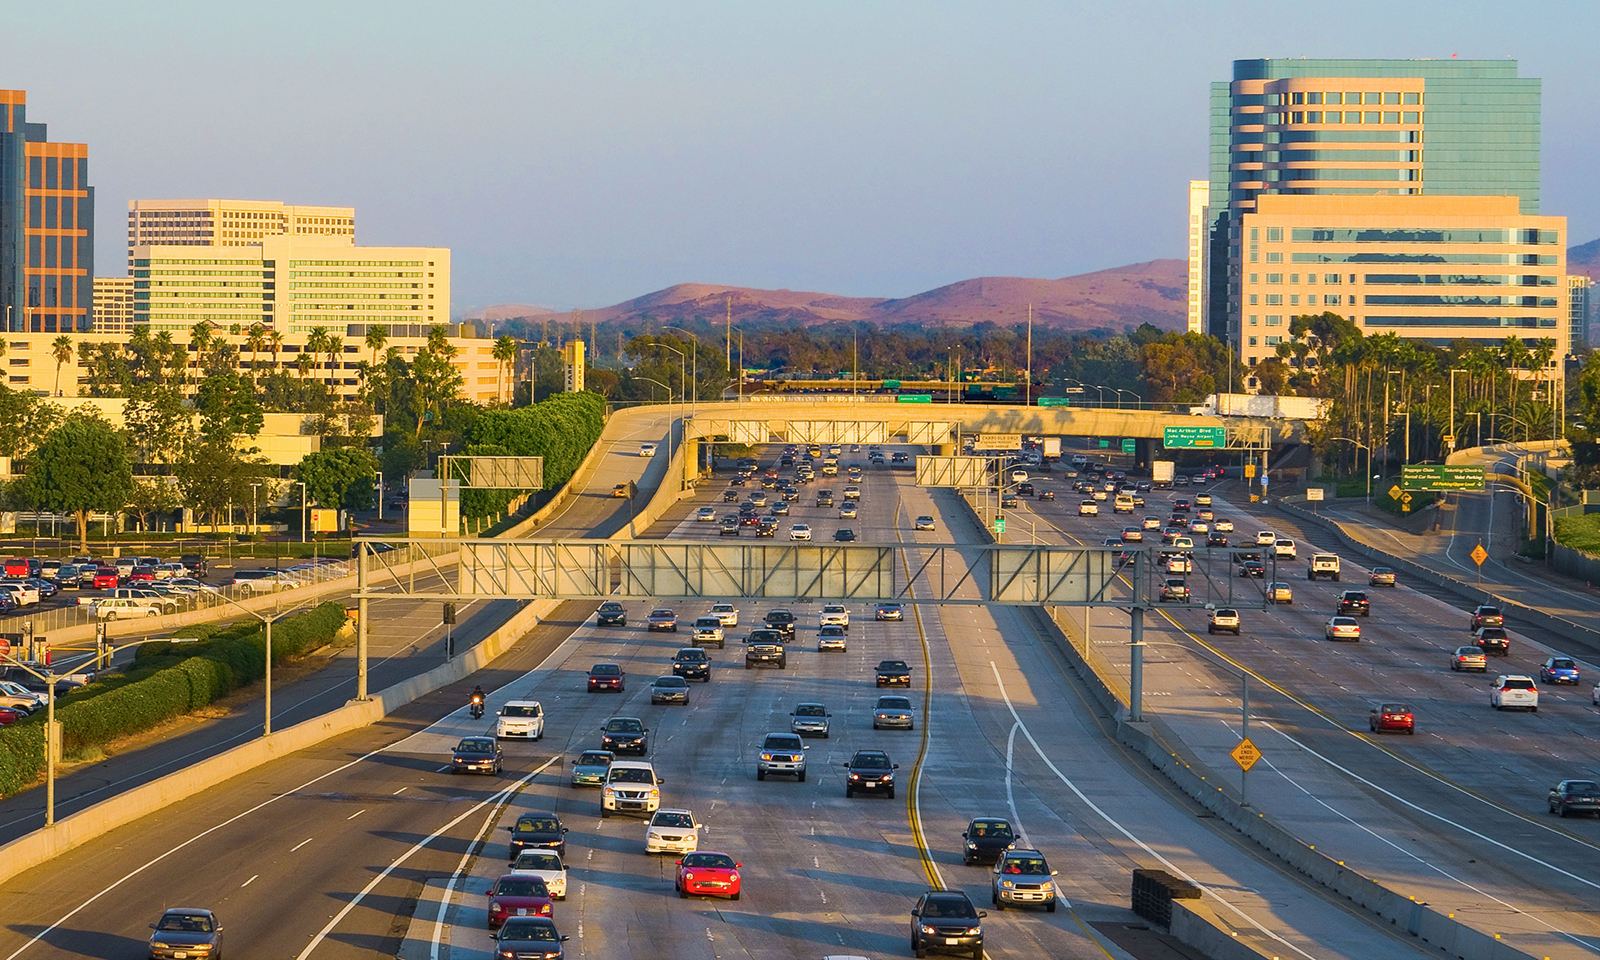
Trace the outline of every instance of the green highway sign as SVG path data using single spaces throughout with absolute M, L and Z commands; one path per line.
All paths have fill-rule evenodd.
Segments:
M 881 385 L 886 389 L 900 389 L 901 385 L 901 380 L 884 380 Z
M 1104 439 L 1097 440 L 1099 448 L 1109 448 L 1111 441 Z
M 933 399 L 931 394 L 904 394 L 896 396 L 896 402 L 901 403 L 932 403 Z
M 1043 407 L 1068 407 L 1072 404 L 1069 398 L 1061 397 L 1039 397 L 1037 400 L 1037 405 Z
M 1166 448 L 1222 448 L 1226 446 L 1225 428 L 1217 426 L 1165 426 L 1163 430 L 1163 443 Z
M 1137 440 L 1134 438 L 1124 438 L 1121 443 L 1121 449 L 1122 453 L 1132 455 L 1136 453 L 1137 447 Z
M 1401 487 L 1405 491 L 1429 491 L 1482 490 L 1486 488 L 1485 469 L 1481 466 L 1454 466 L 1422 464 L 1418 465 L 1406 465 L 1402 467 Z
M 1004 515 L 998 515 L 994 520 L 994 531 L 998 534 L 1004 534 L 1006 527 L 1006 521 Z

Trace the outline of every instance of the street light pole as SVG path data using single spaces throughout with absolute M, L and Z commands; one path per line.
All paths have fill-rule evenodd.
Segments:
M 1333 437 L 1332 440 L 1350 442 L 1366 452 L 1367 456 L 1366 477 L 1366 501 L 1370 506 L 1371 500 L 1372 460 L 1372 450 L 1370 446 L 1354 439 L 1343 437 Z
M 307 490 L 306 482 L 298 481 L 302 491 L 302 543 L 307 542 L 307 517 L 308 513 Z
M 258 489 L 261 484 L 253 481 L 250 485 L 252 489 L 252 512 L 251 533 L 253 537 L 256 533 L 259 525 L 258 502 Z

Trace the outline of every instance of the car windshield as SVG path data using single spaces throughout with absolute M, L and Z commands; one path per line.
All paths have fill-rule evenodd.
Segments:
M 990 838 L 997 839 L 1014 837 L 1014 834 L 1008 822 L 1001 821 L 974 821 L 969 830 L 969 838 Z
M 675 659 L 681 662 L 694 661 L 706 661 L 708 658 L 704 651 L 698 648 L 687 648 L 681 650 L 676 654 Z
M 687 829 L 694 829 L 694 821 L 692 815 L 682 812 L 657 811 L 651 822 L 652 826 L 657 826 Z
M 819 704 L 802 704 L 797 707 L 794 715 L 800 717 L 823 717 L 826 715 L 825 708 Z
M 877 705 L 877 709 L 890 709 L 907 710 L 911 709 L 911 704 L 909 699 L 904 697 L 899 697 L 888 696 L 879 698 Z
M 797 751 L 803 749 L 800 737 L 789 735 L 774 735 L 767 737 L 763 745 L 764 750 L 786 750 Z
M 611 758 L 606 752 L 592 752 L 582 753 L 576 762 L 579 765 L 594 765 L 607 766 L 611 763 Z
M 615 718 L 607 722 L 606 732 L 613 733 L 634 733 L 643 732 L 642 720 L 634 718 Z
M 886 754 L 857 754 L 851 763 L 854 768 L 888 769 L 892 766 Z
M 659 688 L 673 688 L 684 687 L 688 684 L 684 678 L 673 676 L 664 676 L 656 679 L 653 685 Z
M 1002 868 L 1003 873 L 1036 876 L 1049 875 L 1049 869 L 1044 859 L 1040 857 L 1007 857 Z
M 844 627 L 836 625 L 828 625 L 820 628 L 819 635 L 828 636 L 845 636 L 846 632 Z
M 969 900 L 964 897 L 959 898 L 931 897 L 925 901 L 922 916 L 926 918 L 977 919 L 977 914 Z
M 735 868 L 735 863 L 731 857 L 723 854 L 711 853 L 693 853 L 685 856 L 681 862 L 684 867 L 707 869 L 731 869 Z
M 652 770 L 647 768 L 639 768 L 628 767 L 624 768 L 612 768 L 610 775 L 611 782 L 638 783 L 652 783 L 654 779 Z
M 603 603 L 599 609 L 603 612 L 623 612 L 624 608 L 620 603 L 612 602 L 606 602 L 608 603 Z
M 546 897 L 550 896 L 549 892 L 543 879 L 534 876 L 524 877 L 515 877 L 509 876 L 500 878 L 495 886 L 494 895 L 506 897 Z
M 558 854 L 541 851 L 524 851 L 516 858 L 515 867 L 520 870 L 553 870 L 558 871 L 563 869 Z
M 904 660 L 886 660 L 879 663 L 878 669 L 884 671 L 902 671 L 910 669 Z
M 651 612 L 650 617 L 653 618 L 671 618 L 675 616 L 672 610 L 664 609 L 656 609 Z
M 495 746 L 493 739 L 479 738 L 467 738 L 460 741 L 457 749 L 464 752 L 475 752 L 484 753 L 493 752 Z
M 1508 678 L 1503 685 L 1503 689 L 1534 689 L 1534 682 L 1528 678 Z
M 1464 646 L 1457 649 L 1457 656 L 1474 657 L 1481 657 L 1485 655 L 1479 648 L 1471 646 Z
M 172 932 L 211 933 L 214 925 L 212 918 L 200 915 L 178 914 L 165 914 L 157 925 L 157 930 Z
M 715 630 L 721 628 L 721 620 L 716 617 L 706 617 L 697 619 L 694 625 L 696 629 L 705 630 Z
M 1551 669 L 1573 669 L 1577 666 L 1574 661 L 1570 659 L 1560 658 L 1556 658 L 1551 661 Z
M 538 717 L 540 713 L 540 709 L 538 706 L 529 704 L 508 704 L 503 708 L 502 715 L 508 717 Z
M 502 941 L 524 941 L 557 943 L 560 939 L 552 923 L 538 923 L 516 922 L 518 918 L 509 918 L 498 933 L 498 939 Z
M 522 818 L 515 824 L 516 833 L 549 833 L 558 832 L 560 828 L 557 820 L 552 817 Z
M 615 664 L 596 664 L 591 670 L 591 675 L 598 676 L 616 676 L 620 675 L 621 671 L 620 667 Z

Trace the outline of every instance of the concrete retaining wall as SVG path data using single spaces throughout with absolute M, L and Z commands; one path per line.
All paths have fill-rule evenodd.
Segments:
M 1232 928 L 1219 919 L 1202 900 L 1172 900 L 1172 918 L 1168 932 L 1182 943 L 1195 948 L 1211 960 L 1278 960 L 1280 954 L 1263 952 L 1240 940 Z

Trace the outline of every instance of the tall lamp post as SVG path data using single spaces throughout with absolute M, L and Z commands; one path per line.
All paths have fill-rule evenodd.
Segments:
M 679 444 L 681 447 L 683 434 L 682 413 L 684 406 L 686 387 L 688 381 L 686 355 L 680 350 L 669 345 L 656 342 L 655 346 L 677 353 L 680 358 L 680 414 L 679 418 L 680 434 Z M 669 427 L 669 442 L 671 438 L 671 431 Z M 668 390 L 670 403 L 670 387 Z
M 306 483 L 302 481 L 298 481 L 302 494 L 302 543 L 307 542 L 307 519 L 308 513 L 307 490 Z
M 692 332 L 678 326 L 665 326 L 661 329 L 676 330 L 690 336 L 694 341 L 694 354 L 691 364 L 691 379 L 693 386 L 691 393 L 691 411 L 697 412 L 698 394 L 697 370 L 698 352 L 698 337 Z
M 1370 446 L 1354 439 L 1343 437 L 1332 437 L 1331 440 L 1350 442 L 1367 453 L 1366 479 L 1366 503 L 1371 504 L 1372 458 L 1372 451 Z
M 258 482 L 252 482 L 250 485 L 252 489 L 252 506 L 251 533 L 253 537 L 258 529 L 259 524 L 258 503 L 258 488 L 262 485 Z

